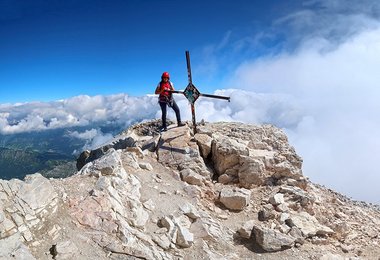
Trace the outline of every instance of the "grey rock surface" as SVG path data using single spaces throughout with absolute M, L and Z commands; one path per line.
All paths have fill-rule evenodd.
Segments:
M 238 123 L 205 123 L 199 126 L 197 134 L 193 136 L 189 126 L 178 127 L 170 124 L 168 131 L 160 134 L 157 130 L 161 121 L 155 120 L 135 125 L 103 146 L 83 153 L 78 160 L 81 166 L 77 174 L 64 179 L 47 179 L 37 173 L 29 176 L 24 180 L 0 180 L 0 259 L 109 259 L 336 259 L 342 256 L 353 259 L 376 259 L 380 254 L 380 209 L 373 205 L 353 201 L 342 195 L 312 182 L 302 175 L 302 160 L 291 146 L 282 130 L 270 125 L 249 125 Z

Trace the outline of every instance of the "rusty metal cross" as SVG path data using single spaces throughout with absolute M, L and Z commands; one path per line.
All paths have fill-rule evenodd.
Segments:
M 187 86 L 184 91 L 177 91 L 173 90 L 169 92 L 175 93 L 179 93 L 183 94 L 187 98 L 191 105 L 192 117 L 194 135 L 196 132 L 196 128 L 195 107 L 195 102 L 200 96 L 212 98 L 222 99 L 227 100 L 230 102 L 230 97 L 215 95 L 207 94 L 203 94 L 199 92 L 199 91 L 192 82 L 192 78 L 190 62 L 190 58 L 189 51 L 186 51 L 187 70 L 188 74 L 188 80 L 189 82 Z

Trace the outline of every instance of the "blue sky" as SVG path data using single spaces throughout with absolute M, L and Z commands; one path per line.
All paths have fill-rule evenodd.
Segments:
M 190 50 L 193 73 L 193 82 L 204 93 L 213 93 L 231 96 L 231 102 L 202 98 L 196 104 L 197 119 L 209 121 L 235 121 L 257 124 L 270 123 L 284 130 L 298 153 L 303 159 L 303 173 L 313 181 L 327 186 L 357 199 L 380 203 L 380 173 L 377 166 L 380 155 L 380 72 L 380 2 L 376 0 L 234 1 L 102 1 L 32 1 L 0 0 L 0 134 L 11 134 L 77 126 L 93 127 L 100 124 L 116 124 L 125 128 L 131 123 L 145 119 L 160 118 L 161 114 L 156 96 L 147 94 L 152 93 L 163 71 L 169 71 L 177 90 L 187 86 L 185 50 Z M 75 136 L 88 139 L 88 144 L 101 142 L 110 135 L 95 128 Z M 189 104 L 182 96 L 176 95 L 183 120 L 191 120 Z M 174 114 L 170 111 L 168 116 L 173 118 Z
M 236 52 L 233 61 L 230 56 L 217 70 L 204 69 L 209 65 L 208 56 L 203 53 L 225 39 L 235 39 L 256 35 L 265 30 L 269 30 L 274 20 L 303 6 L 301 1 L 295 1 L 291 4 L 281 1 L 252 1 L 248 0 L 220 1 L 131 0 L 127 1 L 117 0 L 106 1 L 102 0 L 59 1 L 27 0 L 0 0 L 0 103 L 55 100 L 83 94 L 93 95 L 100 94 L 129 93 L 129 95 L 140 96 L 152 92 L 163 71 L 169 71 L 178 90 L 185 87 L 187 79 L 185 57 L 185 49 L 190 51 L 194 75 L 194 83 L 198 84 L 200 89 L 209 92 L 225 86 L 223 79 L 243 57 L 255 57 L 267 52 L 272 52 L 279 39 L 269 39 L 265 48 L 250 49 L 250 53 L 240 51 Z M 217 53 L 222 60 L 226 52 L 232 50 L 224 50 Z M 275 37 L 280 38 L 280 34 Z

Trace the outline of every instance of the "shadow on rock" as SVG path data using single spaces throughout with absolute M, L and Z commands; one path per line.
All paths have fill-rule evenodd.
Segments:
M 233 237 L 234 244 L 237 245 L 242 245 L 248 249 L 249 250 L 253 252 L 261 254 L 266 253 L 270 253 L 261 248 L 261 247 L 257 242 L 253 233 L 252 231 L 250 238 L 248 239 L 240 237 L 238 233 L 235 233 Z

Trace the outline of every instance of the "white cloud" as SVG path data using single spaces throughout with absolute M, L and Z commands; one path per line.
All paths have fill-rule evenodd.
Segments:
M 83 146 L 81 150 L 91 150 L 99 147 L 108 141 L 113 138 L 113 135 L 109 133 L 103 133 L 100 129 L 96 129 L 92 128 L 94 129 L 86 130 L 83 132 L 73 131 L 68 133 L 67 135 L 73 137 L 84 140 L 86 141 L 84 146 Z M 77 151 L 74 151 L 73 154 L 77 154 Z
M 92 139 L 98 134 L 98 130 L 96 129 L 92 129 L 90 130 L 86 130 L 83 132 L 73 131 L 68 133 L 67 135 L 73 137 L 80 139 L 87 140 Z
M 375 166 L 380 155 L 380 138 L 379 134 L 380 124 L 380 75 L 378 71 L 380 64 L 380 24 L 367 16 L 356 15 L 355 23 L 363 26 L 354 33 L 341 37 L 339 42 L 325 38 L 307 38 L 298 46 L 294 52 L 283 52 L 277 55 L 264 57 L 256 60 L 246 61 L 239 66 L 231 77 L 234 80 L 227 84 L 241 86 L 248 91 L 254 91 L 271 99 L 274 93 L 291 97 L 289 101 L 293 102 L 294 113 L 286 112 L 284 116 L 270 117 L 269 108 L 265 108 L 267 117 L 259 118 L 265 114 L 261 111 L 257 113 L 257 107 L 253 107 L 251 114 L 240 111 L 243 121 L 251 121 L 262 122 L 269 118 L 270 122 L 285 128 L 297 150 L 304 159 L 304 173 L 314 181 L 326 185 L 355 198 L 380 203 L 380 194 L 377 184 L 380 180 L 379 172 Z M 273 107 L 275 114 L 284 109 L 289 109 L 286 105 L 286 100 L 283 107 Z M 242 96 L 242 103 L 248 103 Z M 353 23 L 348 22 L 347 26 Z M 265 104 L 270 105 L 271 101 Z
M 380 74 L 377 70 L 380 66 L 380 2 L 372 0 L 355 1 L 335 0 L 314 0 L 304 2 L 304 8 L 277 19 L 271 26 L 260 32 L 238 39 L 229 36 L 229 42 L 222 40 L 223 45 L 214 44 L 214 48 L 208 47 L 207 52 L 214 54 L 212 69 L 219 68 L 214 75 L 221 75 L 225 81 L 224 88 L 237 87 L 245 90 L 222 90 L 220 94 L 232 95 L 230 104 L 212 100 L 199 100 L 197 111 L 209 121 L 220 120 L 256 123 L 271 123 L 285 129 L 297 151 L 304 159 L 304 173 L 314 181 L 325 185 L 357 199 L 380 203 L 380 192 L 376 184 L 380 181 L 380 175 L 375 165 L 380 155 L 380 87 Z M 231 62 L 224 65 L 225 61 L 231 61 L 232 57 L 239 63 L 231 74 L 222 67 L 231 69 Z M 239 34 L 233 31 L 228 32 L 228 36 Z M 263 49 L 267 42 L 274 48 L 267 47 Z
M 86 95 L 78 96 L 64 100 L 49 102 L 38 102 L 15 104 L 2 104 L 0 107 L 0 134 L 11 134 L 60 128 L 78 126 L 86 126 L 100 122 L 117 124 L 121 126 L 129 126 L 133 121 L 152 118 L 156 115 L 157 107 L 157 98 L 153 96 L 135 97 L 130 97 L 125 94 L 118 94 L 107 96 L 95 96 L 91 97 Z

